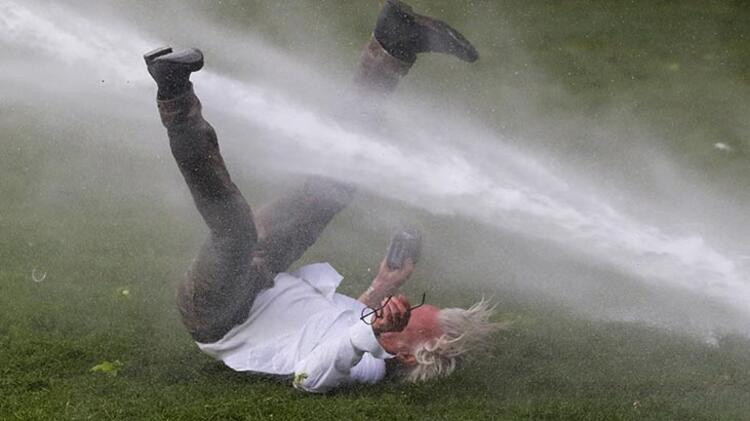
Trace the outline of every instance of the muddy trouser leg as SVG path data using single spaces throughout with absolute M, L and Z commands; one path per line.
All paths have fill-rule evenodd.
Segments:
M 334 180 L 322 177 L 309 178 L 303 186 L 262 207 L 256 214 L 256 223 L 259 233 L 259 243 L 256 249 L 256 256 L 262 258 L 269 270 L 274 273 L 282 272 L 303 255 L 307 248 L 311 246 L 334 216 L 348 205 L 353 198 L 355 191 L 353 186 Z M 358 110 L 364 110 L 366 114 L 379 107 L 382 99 L 395 89 L 399 81 L 408 71 L 412 64 L 397 59 L 388 54 L 373 36 L 364 48 L 354 80 Z
M 260 290 L 271 285 L 271 280 L 264 268 L 252 259 L 252 250 L 256 243 L 257 235 L 251 209 L 230 178 L 220 153 L 214 129 L 202 118 L 201 105 L 191 88 L 187 93 L 176 98 L 158 102 L 162 122 L 167 129 L 172 153 L 189 188 L 196 206 L 211 232 L 193 262 L 183 283 L 179 286 L 177 300 L 182 319 L 188 330 L 196 341 L 206 343 L 214 342 L 224 336 L 232 327 L 245 321 L 255 296 Z

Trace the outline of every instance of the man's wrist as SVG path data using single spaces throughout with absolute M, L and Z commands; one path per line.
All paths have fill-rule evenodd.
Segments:
M 396 288 L 389 287 L 387 282 L 382 280 L 378 275 L 371 283 L 369 287 L 360 295 L 359 300 L 369 307 L 376 309 L 384 298 L 392 293 Z
M 368 297 L 373 295 L 376 291 L 376 289 L 374 286 L 374 282 L 364 291 L 363 295 L 368 296 Z
M 380 274 L 379 275 L 378 273 L 371 283 L 371 287 L 378 288 L 379 288 L 383 287 L 385 282 L 383 280 Z
M 393 293 L 398 287 L 391 282 L 385 280 L 379 276 L 375 276 L 377 277 L 371 282 L 371 287 L 375 293 L 378 293 L 384 297 Z

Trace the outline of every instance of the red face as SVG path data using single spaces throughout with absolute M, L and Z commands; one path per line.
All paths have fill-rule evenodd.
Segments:
M 405 329 L 400 332 L 387 332 L 380 335 L 379 342 L 388 353 L 396 355 L 396 358 L 406 365 L 412 365 L 416 363 L 412 351 L 416 346 L 424 342 L 438 337 L 442 334 L 438 320 L 439 308 L 431 305 L 426 304 L 412 311 L 409 321 Z

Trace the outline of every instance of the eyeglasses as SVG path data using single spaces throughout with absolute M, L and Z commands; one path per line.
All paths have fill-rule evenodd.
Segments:
M 382 317 L 382 311 L 384 308 L 393 297 L 394 296 L 388 296 L 385 302 L 379 308 L 373 309 L 367 307 L 363 309 L 360 318 L 365 324 L 370 325 L 377 319 Z M 416 305 L 409 308 L 408 311 L 411 311 L 415 309 L 424 305 L 426 297 L 426 291 L 422 295 L 420 303 Z M 374 314 L 375 318 L 367 319 Z

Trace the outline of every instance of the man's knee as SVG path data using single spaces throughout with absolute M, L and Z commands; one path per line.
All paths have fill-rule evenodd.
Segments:
M 303 187 L 306 197 L 313 198 L 338 210 L 348 205 L 353 199 L 356 189 L 353 185 L 325 177 L 315 176 L 308 179 Z

